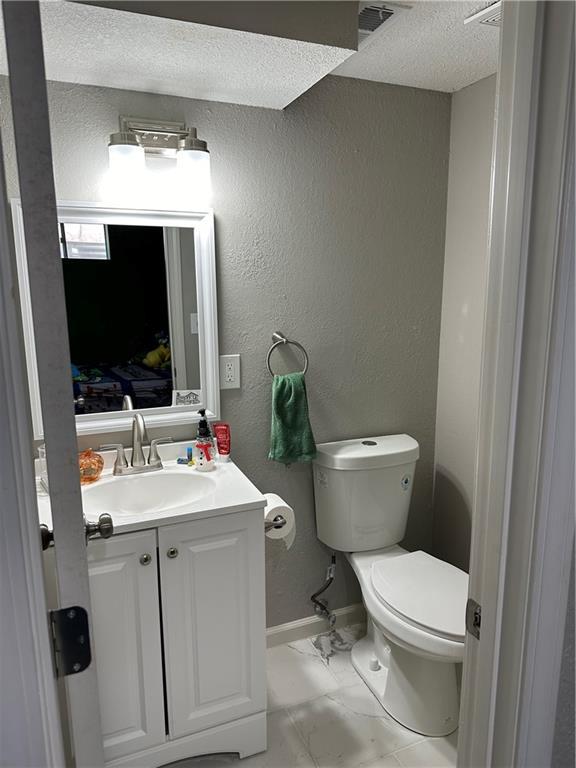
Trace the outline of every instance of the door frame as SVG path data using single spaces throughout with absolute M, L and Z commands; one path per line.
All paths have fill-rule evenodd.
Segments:
M 458 766 L 549 766 L 551 753 L 574 535 L 574 425 L 562 407 L 573 413 L 573 369 L 563 353 L 570 347 L 570 298 L 573 273 L 573 222 L 568 215 L 573 186 L 573 123 L 573 4 L 504 2 L 491 204 L 490 249 L 482 371 L 477 466 L 471 551 L 470 596 L 483 606 L 480 641 L 468 634 L 465 653 Z M 557 632 L 550 632 L 550 621 L 556 621 Z
M 530 221 L 535 211 L 532 180 L 537 159 L 539 106 L 543 96 L 540 74 L 547 51 L 542 29 L 549 13 L 559 13 L 553 6 L 570 4 L 505 2 L 503 13 L 492 206 L 488 305 L 482 379 L 478 460 L 478 480 L 474 505 L 477 512 L 473 529 L 470 593 L 483 604 L 481 642 L 468 639 L 464 669 L 462 719 L 458 759 L 461 766 L 512 765 L 501 760 L 522 752 L 523 706 L 531 700 L 533 714 L 538 701 L 523 664 L 516 665 L 513 675 L 504 675 L 502 663 L 518 638 L 516 633 L 540 622 L 536 613 L 529 613 L 538 589 L 545 585 L 545 567 L 539 570 L 543 579 L 530 578 L 524 583 L 520 615 L 506 612 L 514 578 L 535 564 L 536 547 L 544 531 L 536 525 L 545 500 L 538 493 L 546 476 L 543 428 L 553 410 L 545 375 L 538 377 L 538 392 L 522 392 L 519 378 L 529 350 L 536 348 L 541 374 L 557 360 L 551 349 L 555 329 L 562 328 L 560 302 L 554 298 L 555 270 L 544 275 L 548 289 L 537 307 L 529 293 L 531 263 Z M 17 460 L 0 468 L 3 482 L 14 491 L 14 503 L 21 529 L 13 529 L 10 544 L 22 544 L 22 568 L 12 574 L 11 587 L 28 595 L 26 610 L 18 610 L 18 618 L 38 628 L 35 647 L 26 651 L 26 677 L 29 684 L 45 675 L 49 648 L 45 606 L 38 567 L 39 548 L 31 470 L 26 471 L 31 449 L 30 412 L 21 379 L 24 371 L 21 328 L 14 314 L 16 299 L 6 305 L 6 290 L 0 296 L 3 318 L 9 314 L 16 335 L 0 337 L 0 355 L 17 363 L 5 366 L 0 388 L 10 385 L 11 399 L 15 404 L 11 445 L 0 435 L 0 447 Z M 530 535 L 521 539 L 522 547 L 508 549 L 518 517 L 514 494 L 519 482 L 518 441 L 522 424 L 518 420 L 530 398 L 540 398 L 539 418 L 529 422 L 542 452 L 532 456 L 530 466 L 542 483 L 529 482 L 532 497 Z M 14 24 L 6 24 L 6 35 L 14 41 L 10 75 L 28 70 L 45 107 L 45 83 L 37 3 L 3 3 L 26 8 L 32 28 L 17 38 L 23 55 L 17 55 Z M 42 698 L 42 733 L 46 733 L 46 723 L 59 721 L 49 679 Z M 547 318 L 545 333 L 532 339 L 529 312 L 538 310 Z M 48 737 L 43 748 L 45 759 L 37 764 L 60 765 L 57 743 L 50 746 Z M 47 113 L 39 124 L 31 120 L 31 130 L 49 147 Z M 56 219 L 53 194 L 36 211 L 45 220 Z M 14 283 L 13 261 L 1 258 L 0 275 Z M 9 238 L 5 204 L 0 211 L 0 238 Z M 496 716 L 511 731 L 505 741 L 497 731 Z M 558 232 L 549 232 L 549 243 L 559 258 Z M 97 692 L 95 673 L 86 679 L 94 697 Z M 33 29 L 36 45 L 23 51 Z M 557 608 L 565 607 L 563 590 L 559 590 Z M 564 570 L 570 553 L 561 557 Z M 16 147 L 19 159 L 25 148 Z M 31 140 L 25 150 L 37 144 Z M 522 652 L 521 662 L 529 660 Z
M 70 361 L 54 180 L 39 0 L 3 0 L 2 4 L 16 155 L 28 265 L 46 446 L 52 515 L 59 608 L 78 607 L 85 610 L 91 626 L 90 598 L 85 529 L 81 496 L 74 411 L 70 375 Z M 42 705 L 54 726 L 66 723 L 74 762 L 77 766 L 98 768 L 104 765 L 96 665 L 93 657 L 87 668 L 62 679 L 69 715 L 67 719 L 54 709 L 51 696 L 42 697 Z M 29 518 L 30 508 L 18 503 L 18 513 L 23 525 L 28 521 L 28 553 L 35 553 L 40 564 L 39 530 Z M 21 433 L 15 445 L 22 449 L 23 466 L 33 467 L 33 440 L 28 430 L 28 442 Z M 46 665 L 46 657 L 53 652 L 48 637 L 44 636 L 41 650 L 35 655 L 36 663 Z M 46 603 L 40 599 L 36 606 L 38 626 L 47 622 Z M 24 353 L 21 332 L 16 338 L 20 354 Z M 12 373 L 13 387 L 22 371 Z M 62 765 L 66 761 L 60 760 L 46 765 Z M 26 413 L 30 425 L 30 406 L 28 402 Z M 27 723 L 28 730 L 37 724 Z
M 32 446 L 32 423 L 24 354 L 24 341 L 16 265 L 5 180 L 3 144 L 0 136 L 0 326 L 4 330 L 0 335 L 0 429 L 0 475 L 2 535 L 0 539 L 0 563 L 2 635 L 0 662 L 3 680 L 11 692 L 9 709 L 3 711 L 3 727 L 7 733 L 18 738 L 19 744 L 10 746 L 10 765 L 16 758 L 23 761 L 19 765 L 64 766 L 64 754 L 56 680 L 51 649 L 42 565 Z M 7 756 L 2 754 L 0 760 L 3 764 Z

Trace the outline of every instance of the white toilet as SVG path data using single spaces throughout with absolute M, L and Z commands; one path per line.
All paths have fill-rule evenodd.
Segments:
M 419 456 L 419 444 L 408 435 L 387 436 L 328 443 L 317 446 L 318 452 L 314 464 L 314 485 L 318 536 L 329 548 L 345 552 L 359 580 L 368 617 L 368 634 L 352 648 L 352 661 L 357 671 L 390 715 L 407 728 L 427 736 L 445 736 L 458 727 L 459 703 L 457 669 L 463 658 L 468 577 L 463 571 L 422 551 L 409 552 L 398 546 L 405 533 L 416 463 Z

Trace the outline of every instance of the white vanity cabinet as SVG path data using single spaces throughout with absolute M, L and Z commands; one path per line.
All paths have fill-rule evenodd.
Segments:
M 106 765 L 153 767 L 196 755 L 223 752 L 239 752 L 242 757 L 265 749 L 265 646 L 263 517 L 261 508 L 208 517 L 88 542 L 88 552 L 93 621 L 93 650 L 97 665 Z
M 169 731 L 175 737 L 188 735 L 265 709 L 265 632 L 263 611 L 263 522 L 261 513 L 243 512 L 161 528 L 158 532 Z
M 97 663 L 101 718 L 105 756 L 108 761 L 165 742 L 165 728 L 160 616 L 156 532 L 152 530 L 116 536 L 109 539 L 90 541 L 88 548 L 88 564 L 93 621 L 92 632 L 92 651 Z

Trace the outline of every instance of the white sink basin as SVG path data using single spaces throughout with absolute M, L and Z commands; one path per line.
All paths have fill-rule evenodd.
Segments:
M 107 478 L 84 488 L 82 493 L 84 514 L 88 518 L 97 517 L 105 511 L 113 516 L 129 516 L 162 512 L 186 506 L 214 492 L 216 483 L 212 478 L 192 471 L 184 472 L 162 470 L 145 474 Z

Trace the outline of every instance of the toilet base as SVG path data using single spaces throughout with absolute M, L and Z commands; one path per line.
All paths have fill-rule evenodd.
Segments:
M 458 728 L 459 702 L 456 663 L 433 661 L 406 650 L 388 640 L 369 618 L 368 625 L 368 634 L 354 644 L 351 654 L 353 666 L 386 711 L 397 721 L 408 729 L 426 736 L 447 736 Z

